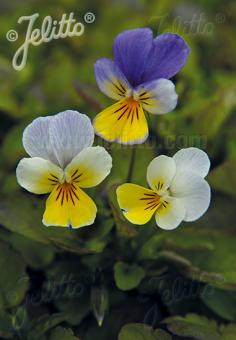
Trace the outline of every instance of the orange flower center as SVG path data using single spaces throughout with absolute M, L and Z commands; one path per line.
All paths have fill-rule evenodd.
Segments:
M 134 110 L 140 106 L 138 105 L 140 105 L 138 100 L 136 100 L 131 96 L 132 97 L 128 97 L 125 101 L 127 106 L 133 110 Z
M 56 201 L 60 200 L 61 202 L 61 206 L 65 203 L 72 202 L 73 205 L 75 205 L 75 201 L 78 200 L 79 200 L 78 194 L 76 186 L 72 183 L 63 182 L 65 183 L 58 185 L 57 189 L 55 190 L 59 193 L 57 193 Z

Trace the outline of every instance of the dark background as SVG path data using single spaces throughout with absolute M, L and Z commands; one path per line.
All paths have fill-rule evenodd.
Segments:
M 128 0 L 110 1 L 100 0 L 88 2 L 84 0 L 36 1 L 31 0 L 13 1 L 0 1 L 1 54 L 0 59 L 0 291 L 0 337 L 4 339 L 111 340 L 116 339 L 123 340 L 188 339 L 236 339 L 236 259 L 235 250 L 236 233 L 235 216 L 236 176 L 236 119 L 235 115 L 236 99 L 236 54 L 235 35 L 236 1 L 182 1 L 168 0 L 160 1 Z M 16 182 L 15 169 L 18 162 L 25 154 L 22 144 L 22 133 L 27 124 L 40 115 L 54 114 L 67 109 L 74 109 L 93 117 L 103 108 L 113 103 L 97 89 L 93 72 L 93 64 L 99 57 L 112 57 L 112 44 L 116 35 L 123 30 L 146 26 L 151 27 L 155 35 L 165 32 L 176 32 L 183 36 L 190 46 L 191 52 L 187 64 L 173 80 L 176 84 L 180 102 L 175 111 L 163 116 L 148 116 L 150 129 L 150 139 L 138 148 L 131 182 L 146 185 L 146 168 L 152 158 L 162 153 L 172 156 L 179 149 L 190 146 L 200 147 L 208 153 L 212 163 L 211 172 L 207 178 L 212 188 L 212 201 L 209 211 L 196 223 L 183 223 L 177 230 L 166 232 L 156 227 L 154 220 L 144 226 L 139 227 L 129 224 L 122 217 L 117 207 L 114 194 L 115 185 L 126 181 L 132 148 L 108 144 L 97 138 L 95 143 L 105 146 L 112 155 L 114 164 L 111 175 L 101 186 L 88 191 L 100 208 L 95 225 L 75 231 L 56 227 L 46 228 L 41 223 L 46 197 L 32 195 L 22 190 Z M 40 13 L 35 25 L 39 29 L 45 16 L 50 15 L 59 21 L 62 14 L 74 12 L 76 20 L 85 23 L 85 31 L 82 36 L 51 41 L 36 47 L 30 46 L 26 67 L 18 72 L 11 65 L 13 56 L 25 39 L 26 25 L 16 23 L 21 16 Z M 13 29 L 20 35 L 16 42 L 9 42 L 6 38 L 7 32 Z M 89 24 L 83 19 L 88 11 L 95 15 L 95 21 Z M 104 317 L 103 326 L 99 327 L 95 318 L 100 321 Z

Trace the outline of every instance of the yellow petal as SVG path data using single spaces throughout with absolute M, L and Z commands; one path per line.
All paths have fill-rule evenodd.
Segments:
M 56 226 L 77 228 L 93 224 L 96 216 L 97 209 L 95 204 L 91 198 L 82 190 L 75 184 L 65 183 L 57 186 L 52 192 L 48 198 L 46 204 L 46 209 L 43 217 L 43 221 L 44 225 L 49 226 Z
M 25 158 L 20 161 L 17 167 L 16 172 L 17 179 L 19 184 L 24 188 L 30 192 L 37 194 L 43 194 L 51 192 L 55 186 L 59 183 L 63 181 L 64 174 L 62 170 L 57 166 L 51 162 L 47 160 L 37 157 L 31 158 Z
M 94 121 L 94 127 L 97 134 L 106 140 L 111 142 L 115 141 L 124 144 L 137 144 L 141 143 L 145 141 L 148 135 L 148 127 L 147 123 L 142 107 L 139 102 L 130 97 L 120 101 L 109 107 L 97 115 Z
M 156 210 L 160 202 L 160 198 L 154 191 L 150 190 L 138 185 L 127 183 L 118 187 L 116 192 L 117 196 L 118 203 L 123 212 L 125 216 L 131 223 L 136 224 L 144 224 L 149 221 Z
M 108 152 L 103 147 L 97 146 L 95 147 L 89 147 L 82 150 L 71 162 L 65 169 L 65 174 L 67 182 L 71 182 L 76 183 L 82 188 L 92 187 L 97 185 L 101 182 L 106 178 L 110 172 L 112 165 L 112 159 Z

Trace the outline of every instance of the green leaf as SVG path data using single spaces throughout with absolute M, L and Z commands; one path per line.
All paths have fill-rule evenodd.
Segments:
M 235 340 L 236 330 L 236 324 L 230 324 L 226 325 L 222 324 L 224 325 L 220 325 L 219 329 L 222 335 L 221 340 Z
M 11 166 L 15 166 L 16 162 L 25 155 L 25 152 L 22 143 L 22 137 L 23 131 L 25 127 L 25 123 L 20 125 L 14 126 L 8 133 L 4 140 L 4 142 L 2 146 L 2 155 L 4 163 L 9 167 Z
M 43 292 L 44 290 L 46 296 L 49 296 L 50 300 L 49 302 L 53 303 L 56 307 L 64 316 L 67 322 L 72 325 L 78 325 L 83 319 L 90 312 L 91 308 L 90 304 L 88 284 L 87 280 L 92 280 L 91 275 L 87 268 L 79 263 L 77 258 L 72 258 L 69 260 L 58 260 L 51 265 L 45 272 L 47 279 L 44 283 Z
M 7 314 L 2 314 L 4 315 L 0 315 L 0 337 L 4 339 L 13 339 L 14 337 L 14 329 L 12 324 L 12 320 L 11 316 Z
M 86 254 L 93 253 L 92 249 L 87 249 L 84 245 L 84 241 L 78 237 L 78 230 L 69 230 L 68 228 L 46 227 L 41 223 L 44 210 L 45 203 L 43 199 L 31 195 L 27 193 L 16 193 L 18 194 L 2 196 L 0 200 L 0 223 L 6 228 L 11 231 L 45 244 L 50 245 L 48 244 L 54 245 L 59 249 L 60 249 L 80 254 Z
M 33 319 L 30 325 L 31 329 L 28 334 L 28 339 L 31 340 L 40 340 L 43 335 L 51 329 L 53 328 L 62 322 L 65 321 L 65 315 L 62 313 L 56 313 L 51 315 L 47 314 L 41 316 L 41 317 Z
M 55 255 L 55 251 L 54 247 L 47 245 L 45 245 L 41 243 L 22 236 L 18 234 L 11 234 L 9 240 L 14 248 L 20 252 L 24 259 L 27 265 L 31 267 L 31 268 L 38 269 L 42 268 L 50 264 L 53 260 Z
M 96 221 L 96 228 L 87 229 L 86 232 L 86 240 L 84 243 L 84 247 L 92 251 L 97 253 L 101 253 L 109 240 L 110 235 L 109 235 L 111 231 L 114 226 L 114 222 L 113 218 L 105 218 L 102 215 L 98 214 Z M 99 206 L 98 209 L 99 211 Z
M 49 340 L 79 340 L 79 338 L 75 336 L 72 330 L 67 328 L 67 329 L 62 327 L 58 327 L 52 330 L 48 339 Z
M 157 238 L 157 246 L 154 244 L 151 248 L 152 240 L 150 240 L 145 244 L 141 250 L 141 255 L 147 255 L 145 258 L 155 259 L 161 262 L 166 262 L 174 264 L 178 269 L 183 274 L 191 279 L 207 282 L 221 289 L 236 290 L 236 265 L 234 253 L 235 249 L 235 241 L 231 234 L 225 231 L 211 228 L 204 226 L 198 226 L 198 228 L 188 226 L 188 228 L 180 228 L 171 233 L 165 233 L 165 237 L 160 235 L 160 240 L 162 240 L 162 244 L 160 246 L 159 238 Z
M 196 107 L 196 109 L 191 111 L 191 114 L 194 119 L 194 124 L 197 132 L 201 135 L 206 136 L 212 139 L 217 136 L 218 131 L 219 132 L 226 120 L 232 112 L 236 104 L 235 93 L 236 87 L 235 83 L 221 89 L 211 97 L 206 99 L 200 103 Z M 212 119 L 212 112 L 214 112 L 214 119 Z
M 14 333 L 20 338 L 27 338 L 28 331 L 30 330 L 30 325 L 31 321 L 27 310 L 27 304 L 22 304 L 16 309 L 15 313 L 12 317 L 12 328 L 14 329 Z
M 186 337 L 192 337 L 193 339 L 204 340 L 220 340 L 221 338 L 219 333 L 217 324 L 214 320 L 210 320 L 203 316 L 195 314 L 188 314 L 184 317 L 180 316 L 176 316 L 165 319 L 162 323 L 166 324 L 169 331 L 176 335 Z
M 21 235 L 46 244 L 50 243 L 43 231 L 43 226 L 41 222 L 42 215 L 43 209 L 40 213 L 42 206 L 42 201 L 37 198 L 29 197 L 28 194 L 19 193 L 16 195 L 2 196 L 0 200 L 0 222 L 4 227 L 13 232 L 17 233 Z
M 0 244 L 0 295 L 0 299 L 2 306 L 9 308 L 10 307 L 17 306 L 23 299 L 28 288 L 28 275 L 26 272 L 26 265 L 23 258 L 7 244 L 1 241 Z
M 195 314 L 188 314 L 184 317 L 180 316 L 176 316 L 168 318 L 162 321 L 162 323 L 166 324 L 169 331 L 176 335 L 183 337 L 190 337 L 194 339 L 201 340 L 234 340 L 236 332 L 236 324 L 223 325 L 217 325 L 216 321 L 208 319 L 204 316 L 199 315 Z
M 158 255 L 160 251 L 161 251 L 164 244 L 164 242 L 166 238 L 166 234 L 160 231 L 149 238 L 142 246 L 138 254 L 140 259 L 154 259 L 158 258 L 159 255 Z
M 157 340 L 172 340 L 172 336 L 167 332 L 161 329 L 155 329 L 154 334 L 154 339 Z
M 123 262 L 117 262 L 114 266 L 114 276 L 117 287 L 122 290 L 130 290 L 135 288 L 139 285 L 141 281 L 145 276 L 145 272 L 141 266 L 134 264 L 130 265 Z
M 206 293 L 203 288 L 201 295 L 201 298 L 204 303 L 214 312 L 218 315 L 226 320 L 231 321 L 236 321 L 236 293 L 214 288 L 214 289 L 211 290 L 211 293 Z
M 127 177 L 128 173 L 129 165 L 132 153 L 132 147 L 128 146 L 124 146 L 121 148 L 119 144 L 113 144 L 112 148 L 111 153 L 113 160 L 113 169 L 111 175 L 109 176 L 109 180 L 117 183 L 121 182 L 122 183 L 127 181 Z M 147 185 L 146 180 L 146 172 L 142 170 L 147 168 L 147 167 L 150 162 L 155 156 L 155 149 L 152 144 L 148 141 L 140 145 L 135 145 L 136 151 L 134 165 L 134 169 L 132 177 L 132 182 L 141 185 Z M 138 166 L 135 165 L 138 164 Z
M 167 340 L 171 340 L 172 338 L 170 334 L 161 329 L 157 329 L 155 330 L 151 327 L 147 325 L 143 324 L 134 323 L 130 323 L 123 326 L 119 334 L 118 340 Z
M 63 313 L 65 316 L 65 320 L 71 325 L 75 326 L 77 325 L 89 314 L 90 310 L 89 295 L 85 293 L 79 297 L 73 297 L 73 296 L 69 299 L 59 299 L 55 301 L 54 302 L 59 311 Z
M 12 88 L 12 84 L 15 84 L 16 78 L 16 76 L 11 64 L 9 58 L 4 58 L 2 55 L 0 58 L 0 72 L 5 81 L 1 83 L 0 87 L 1 97 L 0 109 L 3 111 L 7 112 L 8 115 L 15 116 L 19 116 L 19 105 L 17 102 L 16 97 L 13 93 Z
M 208 177 L 208 180 L 210 184 L 213 188 L 222 192 L 230 195 L 236 198 L 236 175 L 235 177 L 236 169 L 236 159 L 232 159 L 225 162 L 211 171 Z
M 93 252 L 100 253 L 103 251 L 106 245 L 106 241 L 104 240 L 95 239 L 91 239 L 89 240 L 84 243 L 85 247 Z

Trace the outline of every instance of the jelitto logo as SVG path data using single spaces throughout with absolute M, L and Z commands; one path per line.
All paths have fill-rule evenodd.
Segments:
M 32 14 L 31 16 L 23 16 L 18 19 L 18 24 L 22 24 L 24 22 L 28 22 L 24 43 L 18 48 L 12 60 L 12 64 L 15 70 L 19 71 L 23 69 L 27 62 L 28 54 L 30 45 L 34 46 L 38 46 L 43 43 L 47 43 L 53 40 L 58 39 L 64 39 L 68 37 L 79 37 L 84 33 L 85 27 L 84 23 L 78 22 L 74 17 L 74 13 L 72 12 L 69 14 L 63 14 L 60 20 L 54 20 L 51 16 L 47 16 L 43 19 L 42 23 L 41 28 L 35 28 L 36 21 L 39 17 L 39 13 Z M 12 29 L 7 32 L 6 36 L 7 40 L 11 42 L 15 42 L 18 38 L 18 33 L 16 30 Z M 91 25 L 95 20 L 95 15 L 91 12 L 87 12 L 84 16 L 84 22 Z

